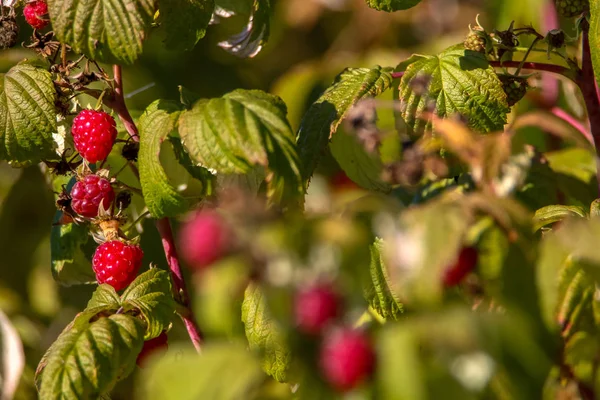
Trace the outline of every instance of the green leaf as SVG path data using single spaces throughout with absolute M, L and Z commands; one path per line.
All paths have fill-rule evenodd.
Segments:
M 391 191 L 391 185 L 383 181 L 381 177 L 383 170 L 383 164 L 377 155 L 368 153 L 355 137 L 344 132 L 340 132 L 333 136 L 330 145 L 330 149 L 333 156 L 349 178 L 362 187 L 366 189 L 387 193 Z
M 333 83 L 321 96 L 318 100 L 313 103 L 303 118 L 297 137 L 299 155 L 304 164 L 303 171 L 303 179 L 307 182 L 311 177 L 328 142 L 337 130 L 339 125 L 353 105 L 363 98 L 376 96 L 391 87 L 392 81 L 391 68 L 382 68 L 378 66 L 372 69 L 364 68 L 350 68 L 345 70 L 337 76 Z
M 260 288 L 255 285 L 249 285 L 245 293 L 244 301 L 242 305 L 242 319 L 245 325 L 246 336 L 251 349 L 256 351 L 262 354 L 262 366 L 265 372 L 280 382 L 285 382 L 287 378 L 287 373 L 291 359 L 291 355 L 281 331 L 281 329 L 269 315 L 267 308 L 266 301 Z
M 551 205 L 538 209 L 535 213 L 533 220 L 535 232 L 544 226 L 560 221 L 568 217 L 579 217 L 586 218 L 586 214 L 583 208 L 579 206 Z
M 39 388 L 40 398 L 49 400 L 56 399 L 73 399 L 94 398 L 109 392 L 119 379 L 123 378 L 131 372 L 135 365 L 135 360 L 143 345 L 143 335 L 145 327 L 142 321 L 129 315 L 120 314 L 100 318 L 92 322 L 83 322 L 77 323 L 62 333 L 44 357 L 45 364 L 38 373 L 42 373 Z
M 589 21 L 590 26 L 589 29 L 589 38 L 592 62 L 596 81 L 600 81 L 600 1 L 592 0 L 590 3 L 590 11 L 591 17 Z
M 0 398 L 5 399 L 12 399 L 14 394 L 17 390 L 25 364 L 25 356 L 23 352 L 23 345 L 16 329 L 6 315 L 0 309 Z
M 161 100 L 157 100 L 148 107 L 140 118 L 138 124 L 140 132 L 140 147 L 138 157 L 141 186 L 145 202 L 152 216 L 157 218 L 177 216 L 187 209 L 188 205 L 186 201 L 171 185 L 163 168 L 160 163 L 159 153 L 162 142 L 175 128 L 177 118 L 181 110 L 180 106 L 174 102 Z
M 265 377 L 261 370 L 259 362 L 241 344 L 233 343 L 213 343 L 204 346 L 201 354 L 197 354 L 193 348 L 180 346 L 169 352 L 158 361 L 150 365 L 143 370 L 137 385 L 138 389 L 135 398 L 141 400 L 192 400 L 203 399 L 228 400 L 253 399 L 255 394 Z
M 510 111 L 506 102 L 506 95 L 502 89 L 502 85 L 493 68 L 482 54 L 466 50 L 462 44 L 449 48 L 436 56 L 428 56 L 415 60 L 407 67 L 400 84 L 399 99 L 403 104 L 402 116 L 414 135 L 420 136 L 424 130 L 431 127 L 431 119 L 424 114 L 432 109 L 432 101 L 435 106 L 435 113 L 441 117 L 450 116 L 457 113 L 466 118 L 470 127 L 480 132 L 488 132 L 502 129 L 507 120 L 506 114 Z M 430 79 L 428 93 L 422 93 L 422 84 L 413 84 L 416 79 Z
M 105 62 L 132 64 L 142 52 L 142 45 L 152 22 L 156 8 L 155 0 L 48 0 L 48 8 L 53 29 L 59 40 L 70 45 L 75 52 L 84 54 L 92 59 Z
M 165 44 L 169 49 L 180 50 L 190 50 L 195 46 L 198 41 L 204 37 L 214 9 L 214 0 L 159 0 L 161 24 L 165 26 L 166 32 Z
M 85 284 L 96 283 L 96 278 L 89 260 L 85 257 L 84 249 L 89 240 L 88 230 L 85 226 L 72 223 L 64 225 L 52 225 L 50 240 L 51 248 L 51 266 L 54 279 L 63 285 Z M 60 219 L 63 212 L 57 211 L 54 221 L 56 224 Z
M 47 70 L 26 62 L 21 62 L 2 75 L 0 82 L 0 123 L 4 128 L 0 134 L 0 160 L 22 162 L 29 161 L 35 163 L 46 157 L 51 157 L 53 154 L 54 144 L 52 136 L 57 130 L 55 103 L 56 97 L 52 76 Z
M 232 36 L 227 40 L 219 43 L 219 46 L 230 53 L 239 57 L 253 57 L 258 54 L 268 39 L 270 34 L 270 15 L 271 11 L 270 0 L 254 0 L 251 14 L 249 17 L 249 21 L 245 28 L 239 33 Z
M 403 311 L 403 306 L 398 297 L 393 291 L 391 287 L 391 282 L 382 255 L 384 244 L 383 240 L 378 239 L 370 246 L 371 252 L 371 263 L 370 267 L 371 279 L 367 288 L 365 295 L 371 307 L 377 311 L 383 318 L 395 320 L 400 316 Z
M 151 339 L 160 335 L 162 331 L 168 328 L 175 310 L 175 304 L 171 294 L 171 286 L 168 272 L 157 268 L 152 268 L 141 274 L 130 284 L 121 297 L 121 303 L 125 312 L 135 309 L 140 311 L 147 322 L 147 330 L 145 336 L 145 340 Z
M 203 191 L 205 195 L 210 195 L 212 192 L 215 185 L 215 176 L 210 171 L 203 167 L 196 165 L 185 150 L 180 138 L 172 136 L 169 136 L 168 138 L 173 147 L 176 158 L 180 165 L 184 167 L 191 176 L 201 182 Z
M 421 2 L 421 0 L 366 0 L 367 5 L 372 8 L 381 11 L 392 12 L 396 11 L 409 9 L 415 6 Z
M 300 174 L 300 160 L 296 151 L 293 134 L 286 118 L 286 107 L 280 98 L 257 90 L 236 90 L 219 98 L 198 101 L 191 110 L 182 112 L 179 121 L 179 130 L 183 143 L 192 159 L 198 164 L 224 174 L 243 174 L 249 172 L 254 165 L 262 165 L 269 173 L 267 177 L 269 198 L 274 202 L 286 202 L 296 200 L 303 190 Z
M 111 285 L 107 284 L 100 284 L 94 292 L 92 296 L 88 303 L 85 311 L 94 310 L 110 310 L 117 311 L 121 305 L 121 300 L 115 290 Z

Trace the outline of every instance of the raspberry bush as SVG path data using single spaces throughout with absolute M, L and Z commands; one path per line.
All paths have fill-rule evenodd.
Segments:
M 418 0 L 317 1 L 221 0 L 166 1 L 160 0 L 7 0 L 0 11 L 0 45 L 4 71 L 0 88 L 0 315 L 0 399 L 198 399 L 594 399 L 600 396 L 600 252 L 600 177 L 597 160 L 600 153 L 600 1 L 561 0 L 422 2 Z

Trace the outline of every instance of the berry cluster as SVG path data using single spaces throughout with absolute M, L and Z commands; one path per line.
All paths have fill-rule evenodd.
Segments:
M 487 43 L 484 30 L 478 27 L 476 27 L 471 29 L 469 33 L 465 39 L 464 44 L 465 49 L 481 53 L 485 53 L 486 51 Z
M 573 17 L 578 16 L 585 12 L 589 11 L 590 7 L 589 0 L 555 0 L 556 8 L 559 15 L 566 17 Z
M 75 118 L 72 125 L 72 131 L 75 147 L 82 157 L 90 163 L 94 163 L 104 160 L 108 156 L 111 151 L 117 136 L 116 122 L 113 117 L 105 112 L 86 109 L 81 111 Z
M 183 258 L 194 271 L 199 271 L 204 269 L 220 259 L 230 251 L 232 246 L 232 236 L 233 234 L 219 213 L 212 210 L 198 211 L 183 227 L 181 231 L 180 246 Z
M 509 107 L 511 107 L 519 101 L 526 95 L 528 86 L 526 79 L 517 76 L 507 75 L 499 75 L 500 80 L 502 84 L 503 89 L 507 97 L 507 102 Z
M 111 240 L 100 245 L 95 251 L 92 262 L 92 266 L 97 278 L 98 284 L 106 283 L 112 286 L 118 291 L 127 287 L 135 278 L 142 264 L 143 252 L 139 246 L 127 244 L 119 240 Z
M 35 29 L 40 30 L 45 28 L 49 23 L 48 11 L 48 7 L 46 2 L 42 0 L 36 0 L 26 4 L 23 10 L 23 12 L 26 22 Z
M 476 248 L 472 247 L 463 247 L 461 250 L 456 260 L 445 269 L 442 280 L 445 287 L 452 287 L 457 285 L 470 273 L 475 269 L 478 259 L 478 253 Z

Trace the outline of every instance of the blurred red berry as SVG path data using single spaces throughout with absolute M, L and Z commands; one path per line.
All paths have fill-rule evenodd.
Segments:
M 168 347 L 168 339 L 167 335 L 164 330 L 160 335 L 155 338 L 145 341 L 143 347 L 136 360 L 137 365 L 140 367 L 144 367 L 144 364 L 149 356 L 156 351 L 162 349 L 166 350 Z
M 180 244 L 183 257 L 190 267 L 196 270 L 200 270 L 220 259 L 227 253 L 231 238 L 230 237 L 231 233 L 222 217 L 214 211 L 209 210 L 200 212 L 184 225 L 181 231 Z
M 359 189 L 360 188 L 355 182 L 351 180 L 343 170 L 341 170 L 330 178 L 330 184 L 334 190 L 338 191 L 349 190 Z
M 296 324 L 301 332 L 315 335 L 320 333 L 327 324 L 338 316 L 340 300 L 337 294 L 328 286 L 323 285 L 300 290 L 296 295 L 294 303 L 294 311 Z
M 363 332 L 356 330 L 345 328 L 340 330 L 334 331 L 328 336 L 324 338 L 320 355 L 320 364 L 321 370 L 327 382 L 338 391 L 344 392 L 354 388 L 367 379 L 373 372 L 375 365 L 375 354 L 373 350 L 368 336 Z
M 70 194 L 72 199 L 71 206 L 76 213 L 84 217 L 93 218 L 97 216 L 101 202 L 105 210 L 109 209 L 114 199 L 115 195 L 110 183 L 107 179 L 94 175 L 88 175 L 82 180 L 77 182 L 73 187 Z
M 71 131 L 73 135 L 75 147 L 82 157 L 90 163 L 94 163 L 104 160 L 108 156 L 111 151 L 117 135 L 116 123 L 113 117 L 105 112 L 86 109 L 83 110 L 74 118 Z
M 126 244 L 118 240 L 113 240 L 101 244 L 95 251 L 92 262 L 92 266 L 99 284 L 106 283 L 112 286 L 118 291 L 127 287 L 135 278 L 141 266 L 143 257 L 143 252 L 139 246 Z
M 26 4 L 23 10 L 24 17 L 27 23 L 34 28 L 40 30 L 44 28 L 49 24 L 48 9 L 46 1 L 36 0 L 38 1 L 33 1 Z
M 458 285 L 469 273 L 473 271 L 477 263 L 478 257 L 477 249 L 473 247 L 464 247 L 460 252 L 457 259 L 454 264 L 448 266 L 444 272 L 443 281 L 444 286 L 449 287 Z

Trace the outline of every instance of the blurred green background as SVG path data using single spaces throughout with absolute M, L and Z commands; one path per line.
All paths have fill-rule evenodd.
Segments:
M 239 31 L 246 21 L 242 18 L 233 17 L 210 27 L 205 38 L 189 53 L 176 53 L 165 48 L 160 27 L 152 33 L 146 43 L 143 56 L 135 64 L 124 69 L 125 92 L 134 94 L 126 99 L 133 115 L 137 115 L 156 98 L 178 99 L 178 85 L 182 85 L 203 97 L 216 97 L 236 88 L 261 89 L 281 96 L 288 105 L 290 122 L 296 130 L 305 110 L 344 68 L 378 65 L 394 66 L 413 53 L 433 54 L 453 44 L 462 42 L 477 14 L 481 14 L 480 23 L 489 30 L 506 29 L 513 18 L 518 26 L 530 23 L 541 32 L 555 27 L 552 18 L 545 18 L 552 0 L 426 0 L 411 10 L 389 14 L 369 9 L 363 0 L 273 0 L 273 13 L 271 21 L 271 36 L 267 45 L 254 59 L 241 59 L 227 53 L 217 46 L 218 42 Z M 60 287 L 53 280 L 50 268 L 50 229 L 55 210 L 51 187 L 38 166 L 15 170 L 3 162 L 0 166 L 0 309 L 7 315 L 19 334 L 24 346 L 27 364 L 16 399 L 36 398 L 33 380 L 35 368 L 44 351 L 79 310 L 83 309 L 93 290 L 94 286 Z M 0 53 L 0 69 L 4 72 L 21 59 L 36 57 L 33 52 L 22 47 Z M 29 41 L 31 30 L 20 17 L 20 41 Z M 118 391 L 123 398 L 128 398 L 131 378 L 119 384 Z M 185 334 L 176 325 L 170 335 L 170 341 L 185 340 Z M 164 265 L 157 245 L 153 262 Z M 562 25 L 572 37 L 572 22 L 563 21 Z M 538 142 L 533 133 L 528 140 L 542 147 L 547 144 Z M 146 243 L 157 243 L 156 235 L 150 235 Z M 144 224 L 152 231 L 151 224 Z M 535 90 L 529 96 L 535 98 Z

